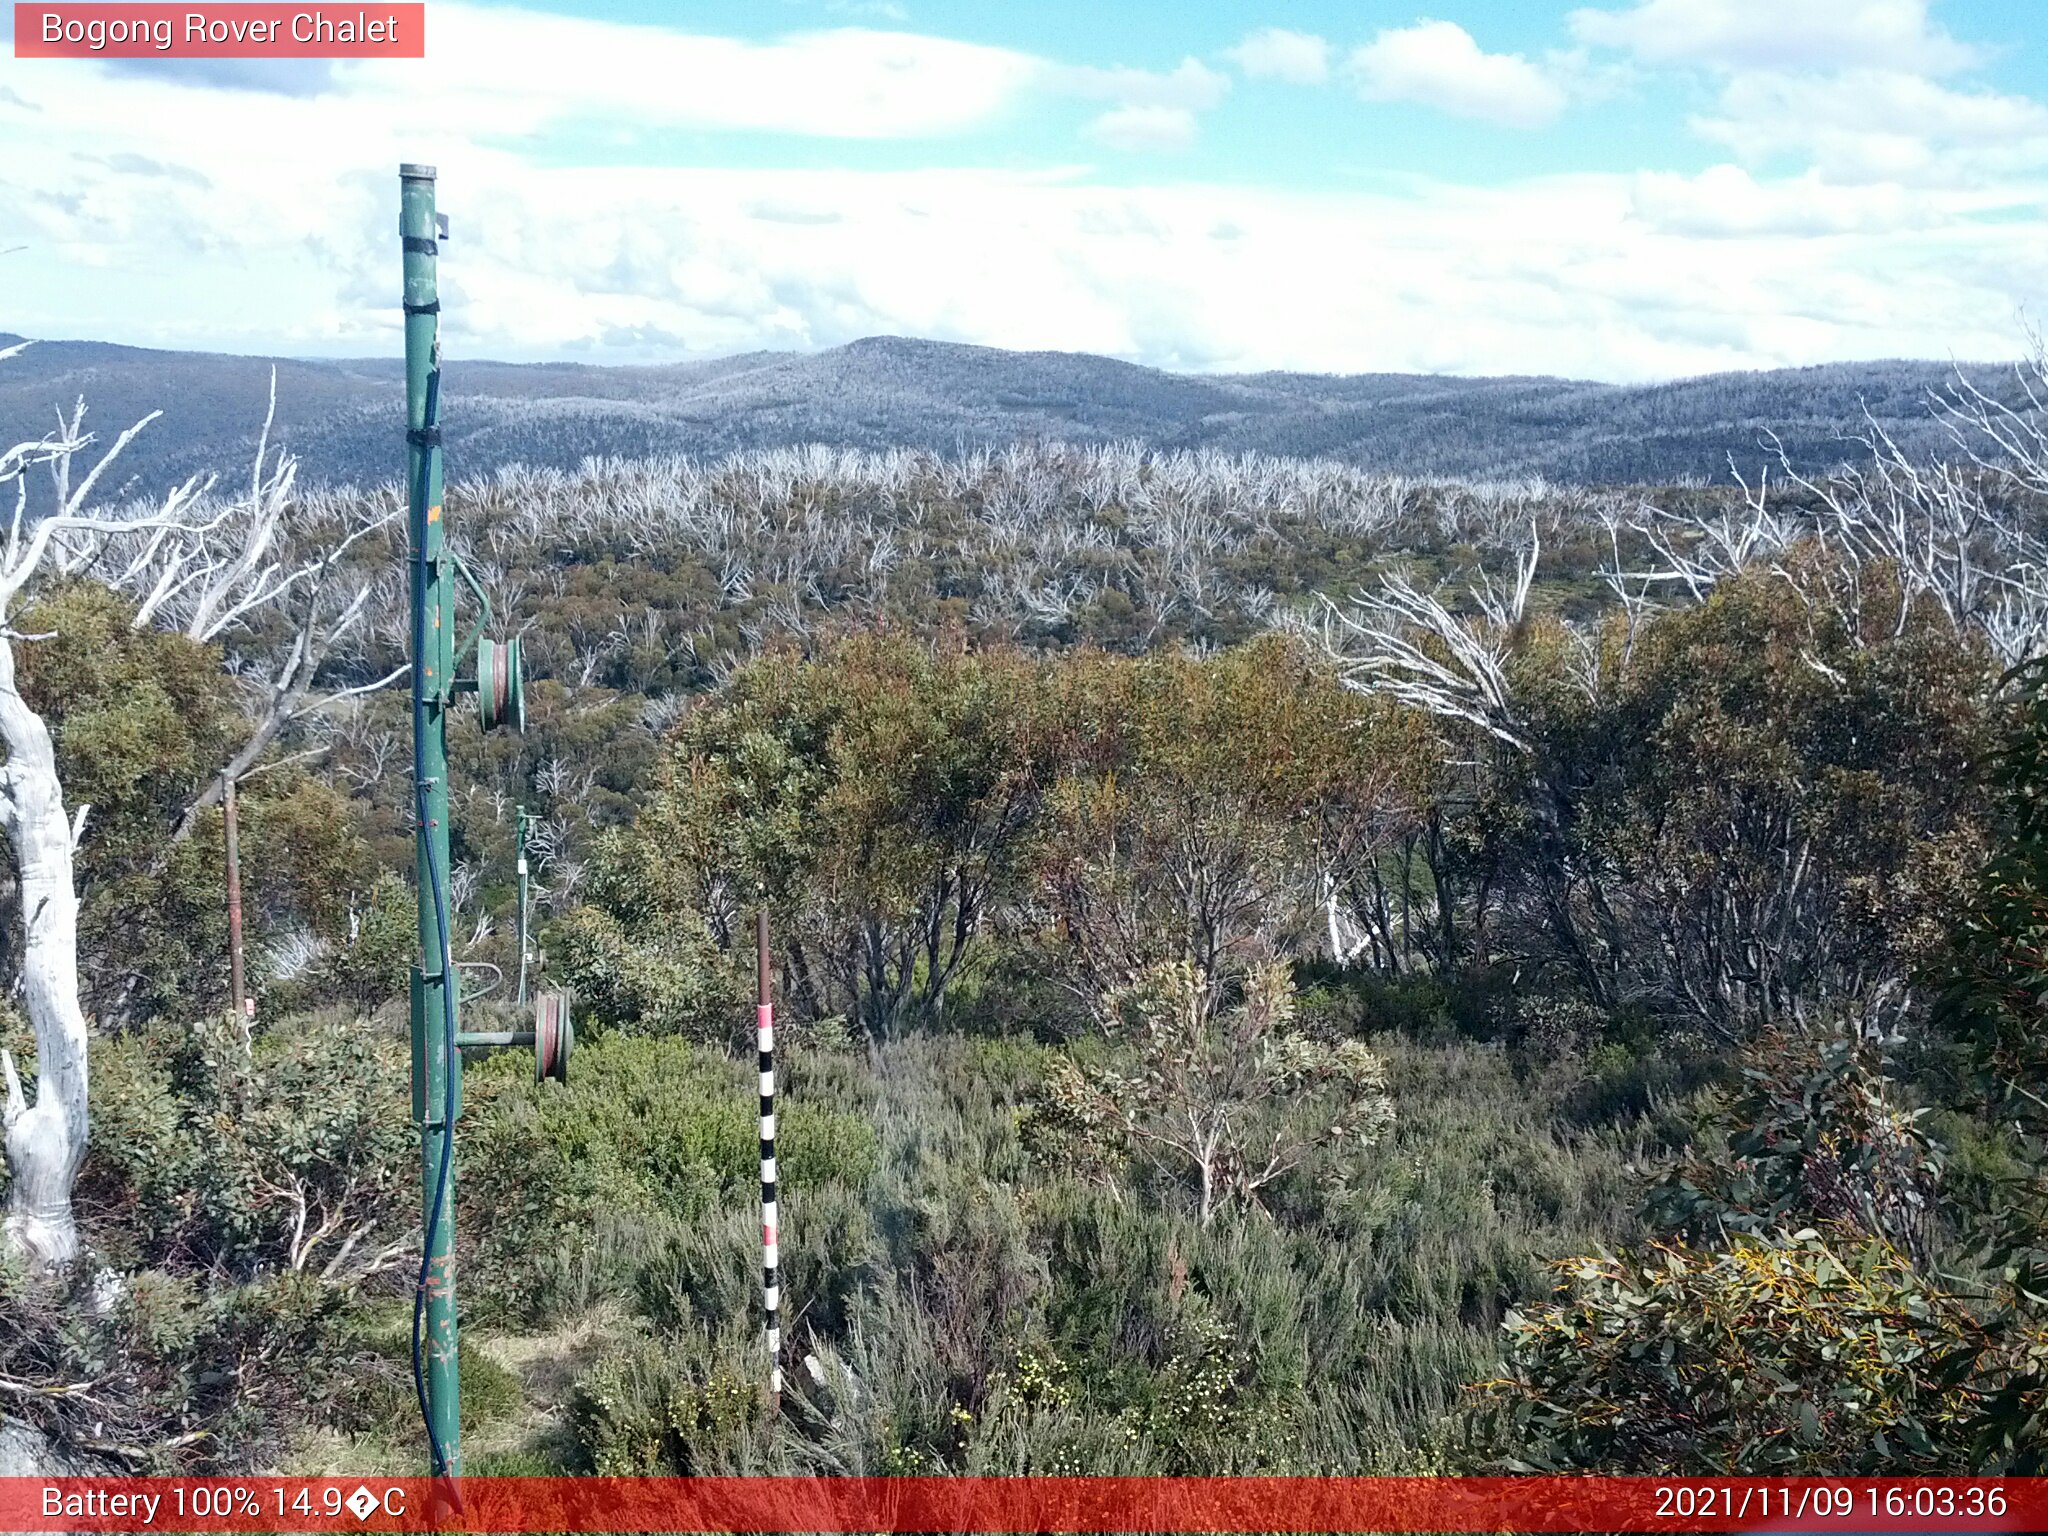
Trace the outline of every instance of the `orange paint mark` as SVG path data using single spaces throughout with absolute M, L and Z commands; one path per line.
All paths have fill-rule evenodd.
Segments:
M 427 512 L 427 521 L 430 523 L 436 522 L 440 520 L 442 512 L 441 506 L 437 504 L 429 508 Z

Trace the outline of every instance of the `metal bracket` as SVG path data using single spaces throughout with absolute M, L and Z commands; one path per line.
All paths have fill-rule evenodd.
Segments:
M 494 619 L 494 612 L 486 591 L 476 579 L 458 553 L 452 547 L 444 546 L 444 557 L 452 562 L 456 574 L 475 596 L 479 605 L 479 617 L 451 657 L 451 670 L 459 679 L 463 663 Z
M 426 1102 L 426 1060 L 428 1052 L 439 1047 L 439 1037 L 444 1024 L 437 1008 L 429 1018 L 428 1000 L 430 991 L 438 991 L 441 976 L 428 974 L 416 965 L 410 971 L 410 1029 L 412 1065 L 412 1111 L 414 1122 L 424 1127 L 441 1127 L 447 1124 L 445 1102 Z M 454 1074 L 455 1115 L 460 1118 L 462 1102 L 460 1060 L 456 1059 L 446 1063 L 446 1070 Z M 458 1005 L 460 996 L 458 975 Z

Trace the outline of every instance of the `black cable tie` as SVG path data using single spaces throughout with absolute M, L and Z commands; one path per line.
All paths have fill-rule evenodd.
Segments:
M 437 426 L 421 429 L 407 429 L 406 440 L 410 445 L 426 449 L 440 447 L 442 442 L 441 430 Z
M 436 256 L 438 252 L 437 242 L 433 239 L 407 235 L 402 237 L 404 253 Z
M 438 315 L 441 311 L 441 306 L 438 299 L 430 303 L 417 305 L 409 303 L 402 303 L 403 312 L 408 315 Z

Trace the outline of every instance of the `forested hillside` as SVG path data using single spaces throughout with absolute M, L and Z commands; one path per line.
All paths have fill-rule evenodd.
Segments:
M 943 454 L 1028 441 L 1316 457 L 1391 475 L 1536 478 L 1571 484 L 1648 485 L 1727 480 L 1731 454 L 1749 474 L 1770 455 L 1773 434 L 1801 470 L 1822 472 L 1858 452 L 1847 440 L 1877 425 L 1917 452 L 1948 443 L 1927 412 L 1928 394 L 1953 378 L 1946 362 L 1882 362 L 1711 376 L 1653 385 L 1615 386 L 1548 378 L 1463 378 L 1385 374 L 1186 376 L 1082 354 L 1016 352 L 880 336 L 815 354 L 762 353 L 665 367 L 519 366 L 451 358 L 448 367 L 448 463 L 456 478 L 483 478 L 512 463 L 574 471 L 586 457 L 702 456 L 818 443 L 872 450 L 909 447 Z M 145 493 L 159 494 L 180 477 L 246 459 L 262 416 L 272 361 L 47 340 L 22 353 L 0 379 L 0 438 L 39 434 L 82 394 L 107 425 L 164 411 L 123 460 Z M 307 483 L 376 485 L 392 476 L 402 377 L 396 358 L 342 361 L 274 360 L 279 373 L 279 440 L 298 456 Z M 2017 388 L 2011 369 L 1972 365 L 1966 373 L 2003 396 Z
M 482 472 L 452 488 L 445 519 L 532 673 L 525 734 L 485 733 L 462 711 L 451 750 L 456 957 L 479 1015 L 506 1016 L 517 808 L 532 809 L 542 974 L 574 992 L 580 1043 L 567 1083 L 537 1082 L 522 1051 L 470 1063 L 456 1168 L 469 1472 L 858 1472 L 2040 1471 L 2048 1393 L 2038 1072 L 2048 715 L 2033 660 L 2048 649 L 2048 473 L 2026 417 L 1970 395 L 1839 471 L 1683 488 L 1583 488 L 1389 475 L 1332 458 L 1109 444 L 774 449 Z M 416 1469 L 407 1325 L 420 1210 L 404 1022 L 416 931 L 400 494 L 301 486 L 274 452 L 196 502 L 103 510 L 90 445 L 38 439 L 0 471 L 61 500 L 0 561 L 0 726 L 45 721 L 75 882 L 92 1135 L 72 1195 L 83 1260 L 51 1268 L 15 1236 L 0 1267 L 0 1368 L 45 1453 L 130 1468 Z M 781 1173 L 787 1392 L 772 1406 L 762 1361 L 751 912 L 768 907 L 784 1026 Z M 254 1020 L 229 1010 L 220 781 L 236 774 Z M 5 968 L 47 965 L 17 862 Z M 1313 396 L 1385 411 L 1414 382 L 1348 380 Z M 26 1014 L 7 1011 L 0 1033 L 41 1105 Z M 1309 389 L 1305 383 L 1149 377 L 1156 391 Z M 1584 387 L 1475 382 L 1502 421 L 1513 393 Z M 832 364 L 887 371 L 881 344 Z

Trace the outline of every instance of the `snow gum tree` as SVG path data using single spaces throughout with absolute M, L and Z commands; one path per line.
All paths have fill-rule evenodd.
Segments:
M 16 864 L 22 931 L 20 975 L 22 1001 L 35 1037 L 36 1096 L 29 1102 L 12 1052 L 0 1049 L 5 1155 L 10 1178 L 4 1246 L 37 1265 L 59 1265 L 75 1257 L 79 1243 L 70 1195 L 88 1140 L 88 1036 L 79 994 L 76 891 L 72 858 L 87 810 L 67 814 L 50 728 L 17 688 L 15 646 L 29 638 L 10 625 L 25 590 L 64 535 L 98 530 L 95 518 L 79 513 L 103 469 L 127 439 L 123 437 L 74 491 L 60 474 L 58 508 L 24 530 L 28 472 L 41 465 L 67 465 L 81 445 L 75 418 L 60 435 L 14 446 L 0 454 L 0 486 L 15 489 L 12 519 L 0 561 L 0 740 L 7 757 L 0 769 L 0 818 Z M 179 508 L 172 503 L 155 521 L 175 522 Z
M 48 435 L 0 451 L 0 514 L 8 518 L 0 562 L 0 818 L 14 860 L 19 908 L 18 987 L 36 1047 L 33 1101 L 11 1052 L 0 1051 L 8 1209 L 0 1230 L 5 1248 L 39 1267 L 67 1264 L 79 1250 L 71 1193 L 88 1141 L 88 1029 L 81 998 L 76 858 L 89 807 L 67 808 L 51 724 L 23 690 L 16 647 L 47 638 L 14 627 L 42 590 L 54 582 L 97 581 L 135 605 L 132 625 L 174 628 L 201 643 L 224 639 L 259 612 L 290 609 L 297 637 L 286 665 L 261 689 L 247 742 L 223 770 L 238 777 L 287 723 L 334 700 L 384 685 L 389 677 L 314 699 L 312 676 L 337 643 L 352 633 L 370 595 L 370 579 L 337 580 L 351 547 L 391 522 L 391 508 L 371 507 L 334 528 L 320 526 L 293 493 L 295 462 L 270 446 L 266 419 L 246 495 L 214 497 L 212 479 L 192 478 L 154 502 L 107 504 L 108 471 L 155 413 L 130 427 L 94 459 L 82 402 Z M 30 482 L 47 472 L 50 495 L 31 512 Z M 24 343 L 0 352 L 0 362 L 22 350 Z

